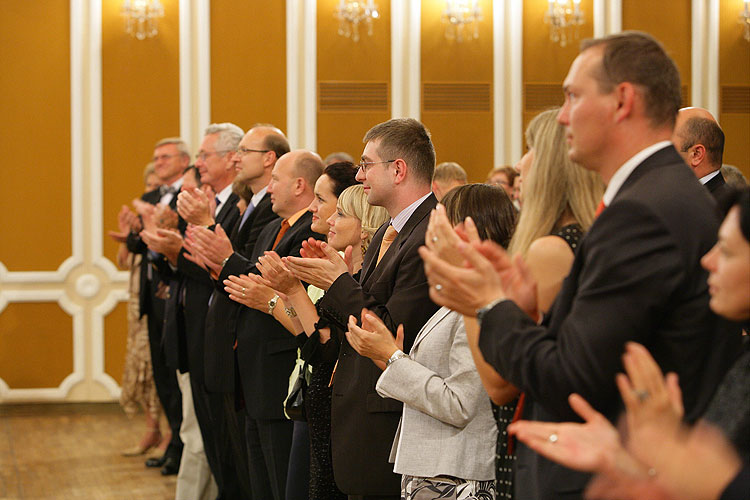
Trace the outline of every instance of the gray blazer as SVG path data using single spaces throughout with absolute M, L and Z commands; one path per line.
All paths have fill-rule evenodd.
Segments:
M 393 472 L 423 477 L 447 475 L 469 480 L 495 480 L 494 462 L 497 432 L 488 396 L 483 387 L 469 348 L 462 316 L 443 307 L 431 317 L 417 335 L 409 357 L 395 361 L 379 377 L 376 388 L 381 396 L 397 399 L 404 403 L 403 411 L 389 460 L 395 464 Z

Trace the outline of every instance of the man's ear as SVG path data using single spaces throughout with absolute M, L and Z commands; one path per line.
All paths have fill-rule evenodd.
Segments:
M 397 184 L 403 183 L 407 176 L 409 168 L 403 159 L 398 159 L 393 162 L 394 174 L 395 174 L 394 183 Z
M 635 108 L 638 97 L 638 93 L 632 83 L 628 82 L 622 82 L 616 86 L 614 92 L 617 103 L 617 108 L 615 114 L 615 118 L 618 123 L 631 116 Z
M 297 196 L 301 195 L 305 190 L 307 186 L 307 184 L 304 178 L 300 177 L 299 177 L 295 179 L 294 184 L 294 194 Z
M 689 149 L 688 156 L 689 162 L 691 167 L 696 167 L 705 160 L 706 154 L 706 150 L 704 145 L 700 144 L 696 144 Z

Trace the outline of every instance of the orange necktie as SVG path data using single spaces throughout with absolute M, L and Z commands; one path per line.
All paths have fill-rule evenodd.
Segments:
M 599 218 L 598 217 L 604 210 L 607 207 L 603 199 L 599 202 L 595 214 L 595 218 Z
M 382 240 L 376 265 L 380 262 L 382 258 L 395 239 L 399 232 L 391 225 L 389 225 L 384 235 Z
M 278 244 L 284 235 L 286 231 L 290 228 L 290 226 L 287 219 L 284 219 L 281 224 L 280 229 L 277 235 L 271 250 L 275 249 L 275 248 Z

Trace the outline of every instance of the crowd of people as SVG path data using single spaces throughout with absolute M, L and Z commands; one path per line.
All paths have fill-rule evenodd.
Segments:
M 455 162 L 438 163 L 429 131 L 416 119 L 391 119 L 367 130 L 360 162 L 341 152 L 323 159 L 313 151 L 292 150 L 282 131 L 270 124 L 254 124 L 247 132 L 228 122 L 208 126 L 192 166 L 186 143 L 177 137 L 158 141 L 145 175 L 146 193 L 118 214 L 119 265 L 131 269 L 128 348 L 121 403 L 130 415 L 141 405 L 146 415 L 146 434 L 127 456 L 160 450 L 146 465 L 177 476 L 177 499 L 321 500 L 326 499 L 478 500 L 507 499 L 743 499 L 750 490 L 750 359 L 744 330 L 750 319 L 750 189 L 731 189 L 722 175 L 723 131 L 708 110 L 680 107 L 679 71 L 659 42 L 643 32 L 627 32 L 584 42 L 563 84 L 564 106 L 536 115 L 525 132 L 528 151 L 516 165 L 491 169 L 484 184 L 468 183 L 466 172 Z M 159 423 L 162 412 L 169 424 L 162 434 Z

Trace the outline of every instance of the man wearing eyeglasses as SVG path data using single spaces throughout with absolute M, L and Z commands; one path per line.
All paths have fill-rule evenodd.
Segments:
M 370 204 L 385 207 L 392 218 L 376 232 L 365 256 L 359 282 L 345 272 L 333 280 L 319 305 L 321 315 L 326 317 L 339 332 L 342 343 L 333 380 L 331 437 L 333 465 L 337 486 L 351 498 L 400 498 L 400 477 L 394 474 L 389 455 L 402 410 L 402 404 L 392 399 L 381 398 L 375 391 L 375 383 L 382 372 L 370 360 L 359 355 L 347 342 L 344 333 L 349 315 L 359 318 L 364 306 L 376 313 L 394 333 L 400 323 L 404 325 L 404 351 L 409 352 L 417 333 L 438 307 L 430 300 L 427 282 L 418 249 L 424 242 L 429 215 L 438 202 L 430 190 L 435 166 L 435 154 L 429 131 L 415 119 L 393 119 L 371 128 L 364 137 L 365 146 L 356 179 L 362 182 Z
M 179 432 L 182 420 L 182 408 L 181 395 L 174 370 L 168 369 L 162 346 L 162 334 L 165 307 L 164 294 L 165 289 L 158 269 L 153 263 L 162 257 L 149 250 L 140 235 L 140 230 L 132 229 L 126 241 L 128 250 L 133 253 L 140 253 L 143 259 L 141 269 L 140 294 L 139 300 L 141 316 L 146 315 L 147 319 L 153 373 L 156 389 L 172 433 L 171 440 L 162 457 L 150 459 L 145 463 L 150 467 L 162 467 L 162 474 L 176 474 L 182 455 L 183 444 L 179 436 Z M 188 167 L 190 159 L 187 146 L 182 139 L 174 137 L 160 140 L 156 143 L 153 156 L 155 172 L 163 184 L 160 188 L 144 194 L 141 199 L 145 202 L 155 205 L 165 205 L 174 210 L 176 206 L 178 192 L 182 183 L 182 172 Z M 180 221 L 180 229 L 184 230 L 184 221 Z

